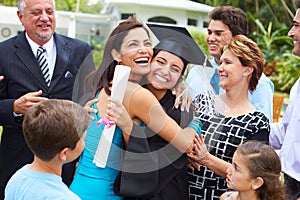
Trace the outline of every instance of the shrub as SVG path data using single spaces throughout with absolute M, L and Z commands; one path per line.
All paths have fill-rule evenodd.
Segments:
M 266 72 L 267 70 L 270 74 L 269 78 L 272 80 L 277 91 L 288 93 L 293 85 L 296 81 L 300 75 L 300 58 L 296 56 L 289 52 L 290 53 L 284 53 L 282 57 L 269 63 L 268 64 L 265 69 Z

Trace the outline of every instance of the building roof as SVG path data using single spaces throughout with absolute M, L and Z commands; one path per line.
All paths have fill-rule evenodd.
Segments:
M 160 7 L 160 8 L 164 7 L 168 8 L 188 10 L 191 11 L 204 12 L 208 13 L 209 12 L 213 9 L 213 7 L 203 4 L 194 2 L 189 0 L 103 0 L 103 3 L 106 4 L 123 4 L 147 6 Z

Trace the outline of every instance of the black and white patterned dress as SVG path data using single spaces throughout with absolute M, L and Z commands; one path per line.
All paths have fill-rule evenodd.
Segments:
M 205 143 L 210 153 L 211 154 L 227 162 L 231 163 L 233 155 L 238 145 L 245 140 L 259 140 L 268 142 L 269 134 L 270 130 L 269 121 L 263 113 L 258 111 L 234 117 L 225 117 L 215 111 L 211 112 L 207 107 L 205 101 L 204 103 L 203 98 L 200 94 L 194 101 L 196 107 L 195 116 L 199 117 L 203 124 L 202 130 L 203 132 Z M 208 168 L 202 165 L 199 171 L 189 171 L 189 186 L 190 200 L 216 200 L 220 198 L 221 194 L 227 190 L 226 179 L 218 175 Z

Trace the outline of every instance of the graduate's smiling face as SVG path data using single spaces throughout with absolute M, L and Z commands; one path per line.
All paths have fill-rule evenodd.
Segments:
M 158 54 L 152 59 L 151 66 L 151 70 L 149 74 L 147 76 L 148 81 L 151 83 L 154 88 L 159 89 L 170 89 L 174 87 L 181 76 L 181 74 L 184 68 L 184 64 L 182 60 L 177 56 L 173 54 L 162 50 L 158 52 Z

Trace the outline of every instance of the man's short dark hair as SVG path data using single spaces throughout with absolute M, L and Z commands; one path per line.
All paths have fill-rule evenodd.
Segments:
M 242 9 L 233 7 L 234 6 L 220 6 L 222 7 L 217 7 L 210 12 L 209 15 L 209 19 L 212 20 L 217 20 L 221 21 L 228 26 L 233 36 L 238 35 L 243 35 L 247 36 L 248 34 L 248 24 L 245 12 Z

